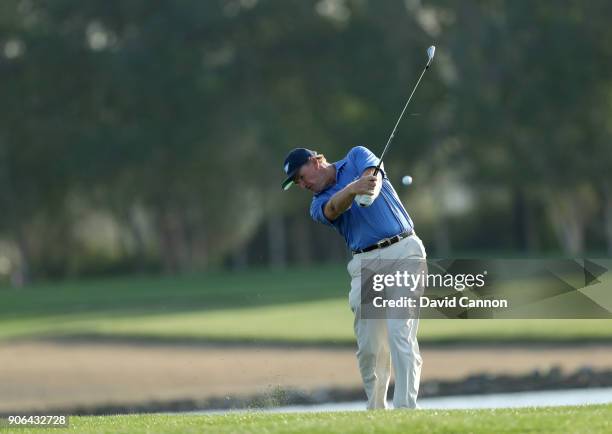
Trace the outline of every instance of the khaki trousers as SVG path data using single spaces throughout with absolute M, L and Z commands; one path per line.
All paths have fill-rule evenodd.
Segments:
M 391 365 L 393 365 L 395 377 L 395 386 L 393 402 L 395 408 L 417 408 L 417 398 L 421 373 L 422 361 L 417 340 L 418 318 L 410 319 L 361 319 L 361 261 L 381 260 L 426 259 L 426 253 L 422 241 L 414 234 L 388 247 L 354 255 L 347 268 L 351 278 L 351 290 L 349 296 L 349 302 L 354 315 L 354 329 L 358 346 L 357 357 L 360 371 L 368 400 L 367 409 L 387 409 L 386 397 L 391 373 Z

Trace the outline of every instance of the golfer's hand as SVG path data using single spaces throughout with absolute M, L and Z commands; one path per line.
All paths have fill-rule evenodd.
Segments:
M 377 177 L 370 175 L 365 175 L 352 183 L 352 193 L 356 195 L 361 195 L 365 194 L 370 195 L 374 195 L 376 190 L 377 184 Z

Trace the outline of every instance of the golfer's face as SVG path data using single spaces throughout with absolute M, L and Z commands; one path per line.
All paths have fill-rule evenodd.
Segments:
M 315 193 L 322 191 L 323 175 L 323 171 L 319 170 L 319 165 L 317 161 L 311 158 L 307 163 L 302 166 L 295 177 L 295 183 L 300 187 Z

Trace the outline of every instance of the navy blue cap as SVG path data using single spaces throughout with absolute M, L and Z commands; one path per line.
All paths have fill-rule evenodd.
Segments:
M 289 153 L 285 159 L 283 167 L 287 177 L 282 184 L 282 189 L 285 190 L 289 189 L 293 184 L 295 175 L 304 164 L 307 163 L 310 158 L 317 155 L 317 152 L 304 148 L 296 148 Z

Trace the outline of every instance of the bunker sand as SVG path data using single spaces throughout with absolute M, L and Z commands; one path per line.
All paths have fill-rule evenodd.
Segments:
M 325 348 L 261 347 L 249 345 L 130 345 L 122 343 L 79 343 L 44 341 L 0 343 L 0 412 L 16 410 L 86 407 L 116 403 L 136 403 L 156 400 L 199 399 L 272 392 L 279 387 L 311 391 L 333 387 L 347 388 L 361 386 L 354 350 L 345 348 Z M 612 345 L 592 344 L 584 345 L 539 347 L 534 345 L 423 347 L 421 351 L 424 361 L 422 380 L 457 380 L 476 373 L 507 374 L 525 374 L 537 369 L 546 370 L 556 366 L 569 372 L 585 365 L 595 368 L 612 368 Z

